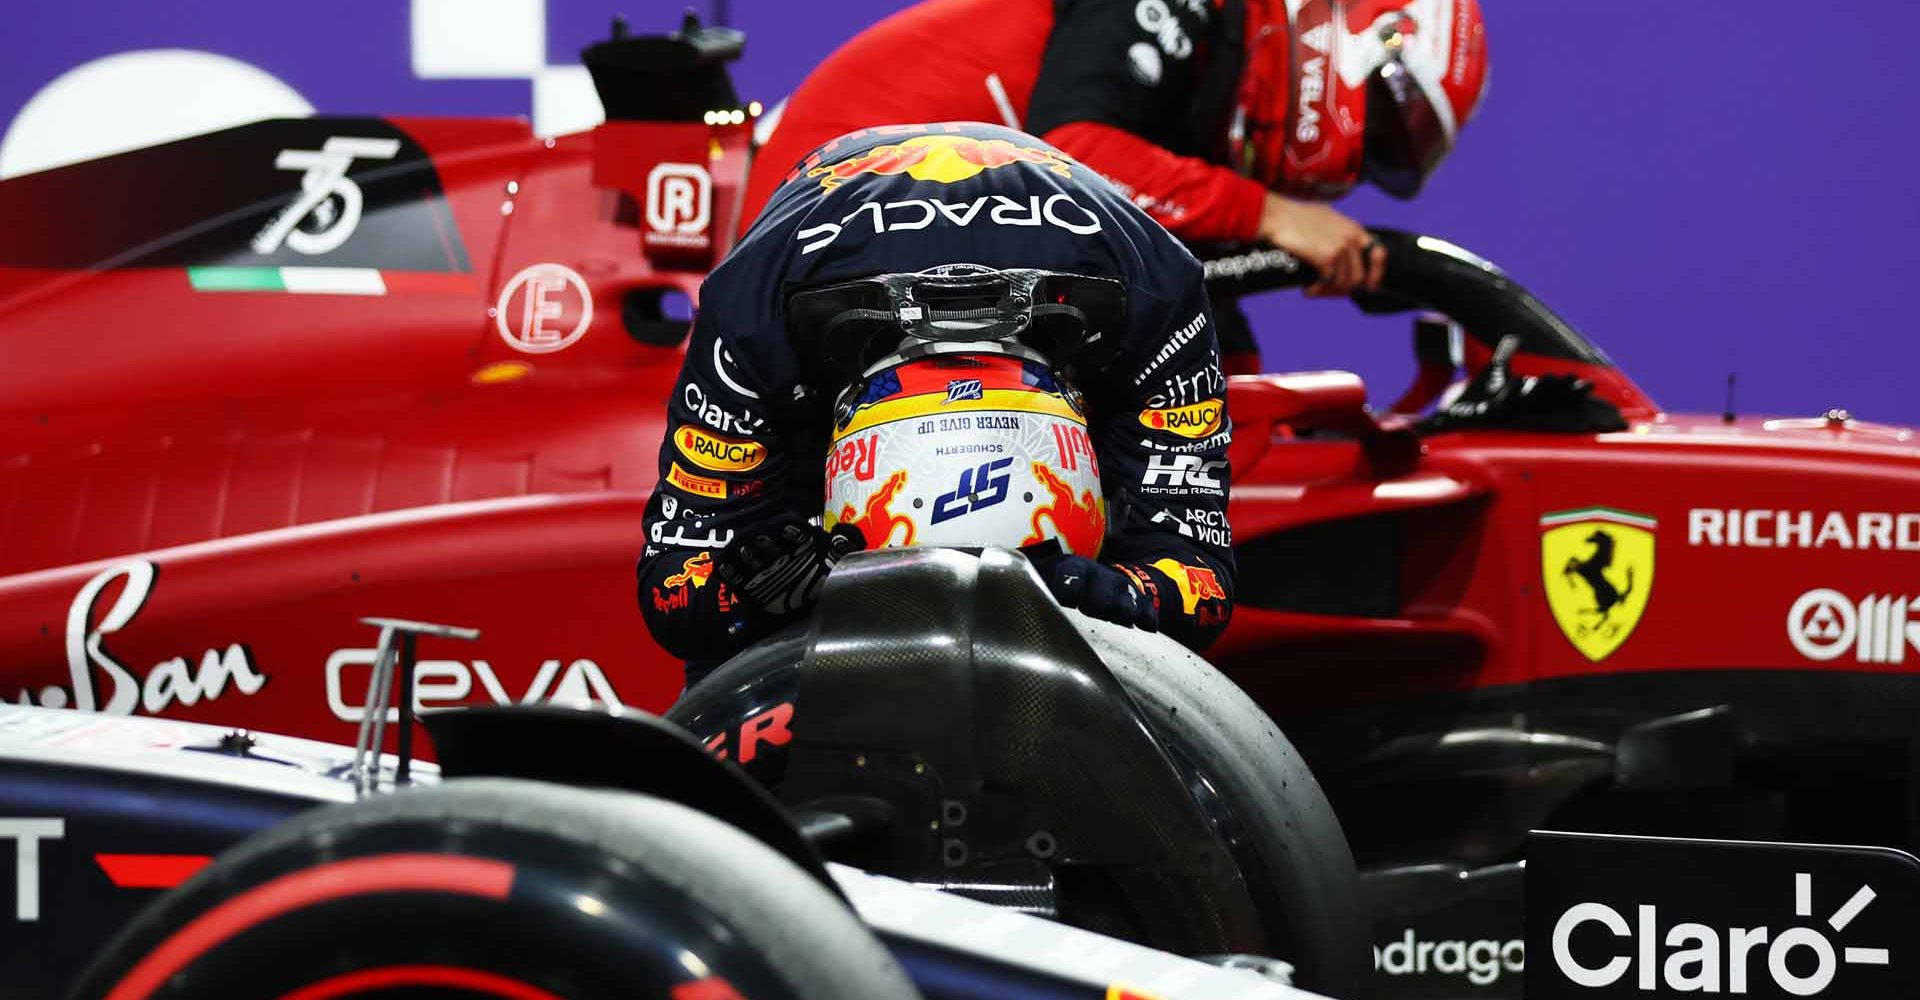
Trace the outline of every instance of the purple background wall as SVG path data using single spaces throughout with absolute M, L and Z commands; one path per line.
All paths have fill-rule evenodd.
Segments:
M 1416 204 L 1359 192 L 1342 206 L 1361 220 L 1442 234 L 1499 262 L 1601 344 L 1668 409 L 1719 410 L 1726 374 L 1739 373 L 1742 411 L 1796 414 L 1845 405 L 1864 418 L 1920 423 L 1920 397 L 1907 391 L 1920 351 L 1909 331 L 1907 294 L 1920 201 L 1911 176 L 1919 149 L 1905 100 L 1913 66 L 1902 33 L 1909 7 L 1879 0 L 1817 6 L 1761 0 L 1736 5 L 1610 0 L 1485 0 L 1494 66 L 1492 90 L 1480 117 Z M 176 46 L 219 52 L 263 67 L 298 89 L 322 111 L 527 114 L 530 84 L 524 80 L 414 80 L 409 66 L 408 4 L 316 0 L 295 6 L 228 0 L 182 5 L 130 0 L 69 0 L 11 8 L 0 60 L 0 124 L 67 67 L 124 49 Z M 1357 369 L 1380 397 L 1391 398 L 1411 371 L 1403 322 L 1361 318 L 1346 306 L 1277 294 L 1251 306 L 1271 367 Z M 903 4 L 876 0 L 802 4 L 781 0 L 734 0 L 730 20 L 748 32 L 747 54 L 734 74 L 744 95 L 773 103 L 839 42 Z M 659 0 L 546 0 L 549 63 L 568 63 L 621 10 L 643 31 L 672 23 L 681 4 Z

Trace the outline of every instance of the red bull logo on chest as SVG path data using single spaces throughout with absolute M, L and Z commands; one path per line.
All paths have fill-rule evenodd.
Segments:
M 1057 151 L 1041 147 L 1019 145 L 1006 139 L 982 139 L 950 135 L 921 135 L 898 143 L 877 146 L 838 162 L 807 170 L 807 177 L 818 178 L 823 189 L 831 190 L 854 178 L 868 174 L 887 176 L 905 174 L 917 180 L 951 184 L 971 178 L 985 171 L 1017 163 L 1034 164 L 1068 177 L 1072 160 Z

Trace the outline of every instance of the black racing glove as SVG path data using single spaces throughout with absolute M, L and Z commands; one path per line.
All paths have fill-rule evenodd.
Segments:
M 1050 560 L 1035 560 L 1036 568 L 1054 596 L 1063 606 L 1074 607 L 1092 617 L 1149 631 L 1158 631 L 1158 612 L 1151 598 L 1136 587 L 1126 574 L 1115 568 L 1078 555 L 1062 555 Z
M 1616 407 L 1592 395 L 1593 385 L 1584 379 L 1564 374 L 1519 377 L 1511 374 L 1508 366 L 1520 340 L 1511 334 L 1500 341 L 1488 365 L 1467 385 L 1456 399 L 1420 423 L 1419 430 L 1426 433 L 1477 427 L 1548 432 L 1614 432 L 1627 426 Z
M 863 535 L 852 525 L 837 525 L 831 532 L 797 519 L 744 530 L 734 543 L 720 553 L 714 571 L 727 586 L 763 610 L 777 617 L 806 608 L 815 600 L 828 572 L 845 554 L 865 548 Z

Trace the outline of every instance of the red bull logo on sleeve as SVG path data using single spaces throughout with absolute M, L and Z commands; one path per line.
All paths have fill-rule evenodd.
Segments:
M 706 585 L 711 575 L 713 566 L 710 552 L 703 551 L 683 562 L 682 572 L 668 576 L 662 581 L 665 586 L 672 588 L 682 587 L 690 583 L 693 587 L 698 588 Z
M 1181 596 L 1183 610 L 1188 614 L 1194 614 L 1202 601 L 1225 601 L 1227 596 L 1214 571 L 1208 568 L 1184 564 L 1170 558 L 1163 558 L 1150 564 L 1172 579 Z
M 1004 139 L 982 139 L 952 135 L 920 135 L 896 144 L 880 145 L 840 161 L 808 170 L 807 177 L 819 179 L 822 188 L 829 191 L 861 175 L 896 176 L 904 173 L 916 180 L 951 184 L 974 177 L 984 171 L 1022 162 L 1037 165 L 1066 177 L 1073 160 L 1055 150 L 1034 146 L 1023 146 Z

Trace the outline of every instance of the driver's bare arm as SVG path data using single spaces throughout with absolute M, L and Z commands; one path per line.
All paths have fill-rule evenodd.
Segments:
M 1133 311 L 1143 328 L 1131 332 L 1121 356 L 1098 382 L 1087 387 L 1104 489 L 1108 498 L 1109 533 L 1100 558 L 1133 577 L 1157 604 L 1159 629 L 1193 649 L 1205 648 L 1225 627 L 1233 611 L 1234 565 L 1227 511 L 1229 469 L 1226 456 L 1230 430 L 1214 323 L 1198 263 L 1188 256 L 1183 263 L 1192 269 L 1179 302 L 1138 302 Z
M 645 546 L 637 567 L 638 603 L 652 636 L 670 653 L 696 664 L 714 665 L 780 625 L 790 616 L 772 613 L 713 573 L 729 546 L 766 526 L 805 521 L 818 515 L 819 498 L 794 487 L 794 445 L 763 405 L 768 396 L 744 369 L 733 363 L 709 312 L 702 312 L 695 324 L 681 373 L 668 404 L 667 434 L 659 455 L 659 481 L 644 518 Z
M 1306 290 L 1308 295 L 1321 296 L 1345 295 L 1361 289 L 1377 291 L 1385 271 L 1386 251 L 1360 224 L 1327 204 L 1297 200 L 1269 193 L 1260 217 L 1259 237 L 1302 259 L 1320 273 L 1320 280 Z

